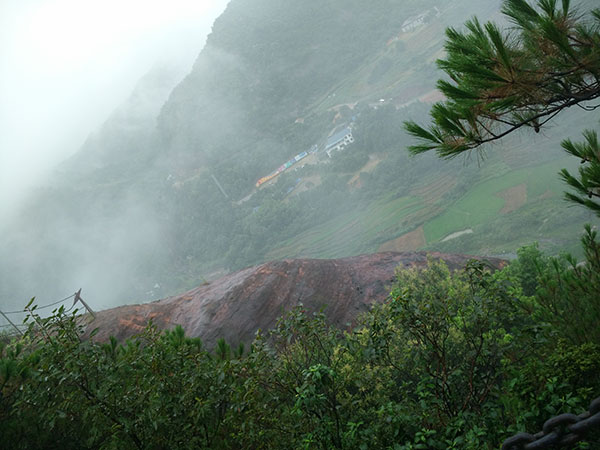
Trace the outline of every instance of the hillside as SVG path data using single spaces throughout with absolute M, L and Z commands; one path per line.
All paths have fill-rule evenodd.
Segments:
M 111 335 L 122 341 L 143 331 L 150 319 L 160 329 L 169 329 L 181 324 L 188 336 L 199 337 L 211 348 L 220 337 L 231 343 L 251 343 L 257 330 L 272 330 L 282 313 L 302 304 L 309 313 L 324 310 L 331 325 L 343 328 L 354 322 L 360 314 L 369 310 L 371 305 L 382 302 L 388 297 L 398 269 L 427 267 L 428 258 L 444 261 L 452 271 L 465 266 L 469 256 L 419 252 L 401 253 L 387 252 L 332 260 L 284 260 L 271 262 L 241 270 L 204 284 L 188 292 L 154 302 L 140 305 L 129 305 L 97 312 L 95 319 L 88 326 L 88 330 L 99 329 L 94 339 L 105 342 Z M 506 262 L 496 259 L 492 259 L 485 262 L 495 268 L 501 268 Z
M 91 137 L 78 154 L 58 169 L 52 181 L 34 196 L 0 238 L 0 298 L 16 308 L 33 295 L 54 299 L 83 286 L 100 309 L 124 303 L 148 301 L 186 290 L 231 271 L 279 258 L 335 258 L 387 250 L 410 251 L 418 249 L 488 255 L 513 254 L 519 246 L 535 241 L 551 253 L 576 247 L 576 232 L 589 217 L 579 210 L 563 215 L 562 187 L 554 173 L 567 164 L 558 144 L 567 127 L 572 133 L 590 123 L 590 117 L 573 114 L 545 133 L 543 146 L 518 137 L 503 143 L 502 153 L 493 148 L 482 161 L 478 155 L 466 160 L 440 161 L 431 155 L 410 159 L 404 149 L 411 141 L 400 126 L 405 119 L 424 121 L 430 104 L 440 98 L 433 81 L 439 77 L 434 60 L 441 56 L 445 26 L 460 26 L 466 17 L 497 18 L 499 0 L 456 4 L 445 0 L 365 3 L 358 1 L 302 2 L 266 0 L 233 0 L 219 19 L 189 74 L 174 88 L 167 72 L 149 74 L 127 102 Z M 324 150 L 331 136 L 347 127 L 352 130 L 354 143 L 328 157 Z M 257 189 L 256 182 L 301 153 L 317 148 L 317 152 Z

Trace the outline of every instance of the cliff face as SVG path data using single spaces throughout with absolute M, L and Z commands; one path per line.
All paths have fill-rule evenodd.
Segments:
M 282 147 L 281 128 L 293 125 L 296 118 L 305 114 L 308 106 L 322 96 L 381 48 L 410 13 L 419 2 L 411 0 L 400 6 L 395 1 L 381 0 L 375 5 L 356 0 L 330 1 L 255 0 L 251 1 L 232 0 L 223 14 L 215 22 L 211 33 L 190 74 L 173 91 L 158 118 L 158 128 L 169 148 L 188 163 L 215 166 L 215 160 L 234 154 L 239 158 L 251 152 L 254 158 L 271 162 L 295 150 L 283 147 L 281 155 L 273 155 L 273 149 L 263 154 L 261 150 L 266 140 L 273 139 Z M 290 145 L 298 145 L 296 137 Z
M 179 324 L 184 328 L 188 336 L 201 337 L 207 346 L 212 346 L 218 338 L 224 337 L 229 343 L 251 342 L 258 329 L 267 330 L 273 327 L 283 312 L 301 303 L 310 312 L 323 308 L 328 320 L 337 326 L 344 327 L 355 320 L 359 314 L 368 310 L 371 304 L 384 301 L 389 293 L 396 268 L 425 267 L 428 255 L 424 252 L 412 252 L 406 253 L 387 252 L 330 260 L 308 259 L 292 259 L 270 262 L 233 273 L 180 295 L 145 304 L 125 306 L 98 312 L 96 320 L 89 327 L 100 329 L 95 339 L 104 340 L 113 335 L 121 341 L 143 330 L 150 318 L 160 328 L 171 328 Z M 435 259 L 443 259 L 451 270 L 463 267 L 471 256 L 429 253 Z M 504 266 L 504 260 L 488 259 L 492 266 L 498 268 Z

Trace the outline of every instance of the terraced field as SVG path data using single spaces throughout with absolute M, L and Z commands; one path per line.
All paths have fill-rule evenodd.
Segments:
M 399 194 L 400 198 L 384 198 L 363 209 L 357 208 L 282 243 L 279 248 L 268 253 L 265 258 L 304 257 L 339 257 L 380 250 L 407 250 L 418 248 L 479 254 L 513 253 L 519 246 L 538 241 L 551 252 L 578 249 L 578 233 L 586 219 L 580 208 L 567 209 L 568 205 L 562 200 L 565 186 L 557 175 L 561 168 L 577 169 L 577 161 L 561 152 L 559 143 L 567 134 L 577 140 L 583 128 L 597 126 L 597 122 L 582 114 L 570 113 L 538 134 L 526 132 L 510 136 L 497 145 L 493 145 L 467 156 L 465 165 L 478 165 L 477 169 L 458 174 L 456 168 Z M 312 106 L 313 114 L 325 111 L 341 102 L 367 101 L 377 108 L 379 97 L 398 106 L 403 102 L 440 100 L 432 89 L 439 74 L 433 64 L 435 59 L 443 56 L 443 28 L 461 17 L 462 12 L 446 7 L 440 16 L 426 26 L 401 36 L 387 45 L 383 42 L 381 51 L 373 55 Z M 350 178 L 349 185 L 354 189 L 361 189 L 359 173 L 375 168 L 375 161 L 370 162 Z M 391 66 L 374 81 L 372 74 L 382 60 L 392 60 Z M 487 4 L 484 16 L 496 16 L 495 6 Z M 421 60 L 419 68 L 412 64 Z M 384 156 L 380 164 L 387 163 Z
M 432 243 L 442 239 L 449 234 L 471 227 L 476 233 L 477 227 L 488 222 L 497 217 L 511 200 L 502 197 L 502 193 L 517 186 L 524 185 L 527 193 L 527 201 L 520 206 L 522 208 L 539 200 L 543 196 L 547 198 L 563 195 L 564 186 L 556 174 L 564 167 L 573 166 L 574 161 L 570 158 L 564 158 L 536 167 L 526 168 L 509 172 L 495 178 L 489 179 L 473 187 L 468 193 L 446 209 L 444 213 L 424 225 L 424 230 L 427 243 Z
M 422 186 L 418 187 L 411 191 L 410 195 L 421 197 L 426 204 L 435 204 L 440 202 L 444 195 L 452 190 L 456 185 L 457 181 L 455 177 L 450 175 L 443 175 L 437 179 Z
M 269 259 L 274 259 L 288 257 L 306 257 L 329 258 L 375 251 L 380 243 L 384 241 L 388 236 L 401 235 L 403 230 L 407 230 L 416 216 L 426 208 L 426 204 L 418 197 L 409 196 L 393 199 L 387 198 L 374 203 L 365 210 L 354 210 L 321 225 L 311 229 L 283 243 L 281 247 L 272 251 L 265 256 Z
M 567 156 L 545 164 L 511 171 L 509 167 L 501 161 L 489 164 L 482 173 L 482 181 L 469 188 L 466 194 L 453 201 L 449 201 L 459 181 L 454 176 L 447 174 L 416 187 L 405 196 L 398 198 L 390 195 L 372 204 L 366 209 L 357 208 L 284 242 L 281 246 L 265 255 L 269 259 L 296 257 L 330 258 L 387 250 L 404 251 L 426 248 L 434 250 L 449 250 L 477 254 L 496 254 L 515 251 L 518 247 L 537 240 L 543 242 L 542 246 L 555 251 L 566 250 L 573 251 L 578 248 L 576 235 L 585 219 L 576 207 L 572 213 L 565 214 L 567 206 L 561 197 L 565 187 L 556 174 L 564 167 L 573 169 L 577 162 Z M 468 234 L 459 232 L 469 230 Z

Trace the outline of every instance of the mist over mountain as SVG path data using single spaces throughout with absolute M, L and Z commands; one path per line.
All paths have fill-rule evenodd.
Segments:
M 169 67 L 157 67 L 141 79 L 129 98 L 83 146 L 78 153 L 58 167 L 53 181 L 29 200 L 13 223 L 5 224 L 0 241 L 0 301 L 14 310 L 33 296 L 54 300 L 81 288 L 95 308 L 157 299 L 198 285 L 227 272 L 274 259 L 292 257 L 340 257 L 385 250 L 430 249 L 494 255 L 514 252 L 518 246 L 537 240 L 553 253 L 574 247 L 576 240 L 564 237 L 588 218 L 583 211 L 564 216 L 560 185 L 554 174 L 566 164 L 558 145 L 562 127 L 581 129 L 591 120 L 574 114 L 545 133 L 543 148 L 517 136 L 503 143 L 502 153 L 491 149 L 482 162 L 474 154 L 470 160 L 439 161 L 431 155 L 411 159 L 404 149 L 411 141 L 402 128 L 402 120 L 425 120 L 431 103 L 440 99 L 434 81 L 440 77 L 434 61 L 443 55 L 444 28 L 462 24 L 467 17 L 497 18 L 500 0 L 460 2 L 445 0 L 380 1 L 374 4 L 356 0 L 334 1 L 232 0 L 213 28 L 190 73 L 183 78 Z M 351 132 L 353 142 L 330 154 L 332 137 Z M 307 152 L 263 185 L 256 182 Z
M 231 0 L 192 63 L 154 65 L 72 156 L 61 163 L 24 203 L 16 195 L 9 206 L 0 202 L 0 212 L 20 206 L 13 219 L 0 218 L 0 440 L 7 449 L 57 448 L 298 449 L 433 449 L 600 448 L 600 240 L 600 142 L 597 137 L 600 90 L 600 11 L 597 0 L 377 0 Z M 98 37 L 115 39 L 109 23 L 123 27 L 122 36 L 157 21 L 175 34 L 192 21 L 199 31 L 211 5 L 224 7 L 225 0 L 173 0 L 168 6 L 133 0 L 116 4 L 107 0 L 95 9 L 86 1 L 81 12 L 95 11 Z M 62 117 L 103 111 L 70 110 L 66 103 L 54 120 L 34 127 L 18 121 L 23 108 L 14 107 L 10 137 L 38 139 Z M 76 12 L 79 2 L 49 0 L 37 28 L 69 38 L 56 11 Z M 81 35 L 94 25 L 76 14 Z M 184 7 L 201 15 L 180 21 Z M 109 90 L 96 97 L 110 103 Z
M 58 171 L 66 174 L 83 173 L 89 175 L 95 171 L 105 169 L 110 166 L 129 165 L 141 158 L 148 157 L 149 150 L 155 147 L 155 142 L 157 138 L 155 127 L 156 118 L 174 86 L 176 86 L 184 75 L 183 69 L 166 64 L 161 64 L 156 66 L 139 81 L 127 101 L 118 107 L 104 123 L 98 131 L 91 134 L 78 152 L 59 167 Z

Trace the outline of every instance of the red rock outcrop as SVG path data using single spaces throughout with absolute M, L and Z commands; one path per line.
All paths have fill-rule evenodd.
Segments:
M 352 322 L 375 302 L 382 302 L 388 296 L 396 268 L 419 267 L 426 265 L 428 255 L 424 252 L 386 252 L 338 259 L 291 259 L 270 262 L 233 273 L 182 294 L 150 303 L 124 306 L 98 312 L 90 328 L 100 328 L 95 338 L 103 341 L 111 335 L 123 340 L 143 330 L 150 318 L 160 328 L 171 328 L 178 324 L 184 328 L 188 336 L 201 337 L 207 346 L 212 346 L 218 338 L 222 337 L 235 346 L 239 342 L 251 342 L 257 329 L 267 330 L 273 327 L 281 314 L 302 302 L 307 311 L 316 311 L 322 308 L 331 323 L 343 327 Z M 464 266 L 471 256 L 428 253 L 435 259 L 443 259 L 452 270 Z M 493 267 L 504 266 L 504 261 L 497 259 L 488 259 Z

